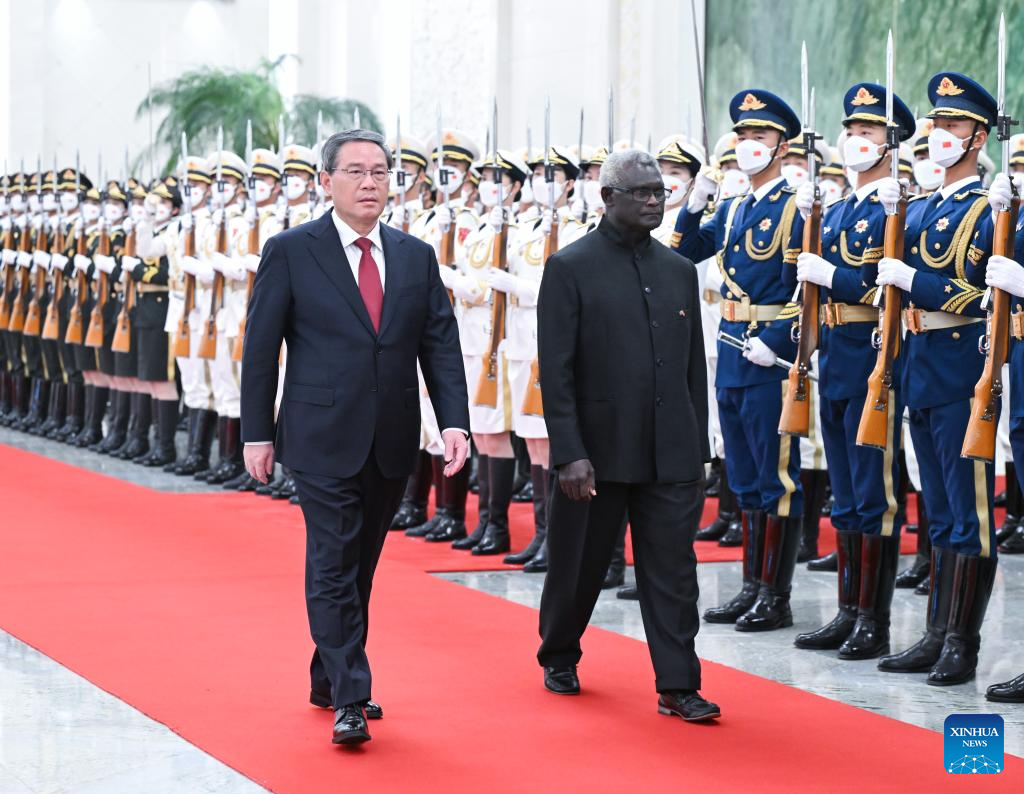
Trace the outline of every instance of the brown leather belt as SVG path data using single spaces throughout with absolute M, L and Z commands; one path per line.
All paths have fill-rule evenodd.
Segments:
M 724 320 L 731 322 L 769 322 L 776 319 L 784 308 L 784 304 L 762 305 L 751 304 L 748 298 L 744 298 L 739 301 L 731 300 L 722 300 L 721 312 Z
M 169 292 L 169 287 L 165 285 L 156 285 L 141 283 L 136 283 L 137 293 L 142 294 L 162 292 L 164 293 Z
M 703 301 L 712 305 L 721 302 L 723 299 L 720 291 L 712 289 L 705 289 L 703 292 Z
M 964 326 L 984 322 L 983 318 L 967 317 L 943 311 L 929 311 L 913 308 L 904 309 L 904 319 L 908 330 L 912 333 L 917 334 L 930 331 Z
M 820 307 L 821 317 L 821 322 L 830 328 L 855 323 L 877 323 L 879 315 L 879 310 L 871 305 L 838 303 L 829 302 Z

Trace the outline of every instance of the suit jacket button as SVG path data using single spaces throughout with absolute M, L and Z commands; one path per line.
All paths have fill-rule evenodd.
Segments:
M 655 320 L 651 322 L 651 326 L 654 328 L 658 328 L 659 326 L 659 324 L 657 320 Z
M 378 346 L 376 350 L 377 353 L 379 354 L 383 352 L 383 348 L 382 346 Z
M 650 294 L 652 291 L 650 287 L 648 286 L 646 287 L 644 287 L 644 291 L 646 294 Z
M 378 391 L 378 387 L 376 385 L 371 387 L 371 392 L 376 392 Z
M 656 398 L 656 406 L 661 407 L 663 404 L 663 400 L 660 396 Z

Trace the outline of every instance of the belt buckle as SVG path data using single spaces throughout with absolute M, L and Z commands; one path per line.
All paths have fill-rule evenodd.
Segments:
M 738 304 L 734 301 L 724 301 L 722 305 L 722 315 L 725 320 L 729 322 L 735 322 L 736 308 Z
M 1019 340 L 1024 339 L 1024 312 L 1018 312 L 1011 315 L 1010 322 L 1011 333 L 1014 338 Z
M 829 302 L 822 307 L 823 311 L 825 325 L 831 329 L 833 329 L 837 326 L 842 324 L 841 320 L 840 305 Z
M 907 328 L 910 332 L 916 335 L 920 333 L 923 330 L 920 316 L 921 310 L 914 308 L 905 309 L 905 317 Z

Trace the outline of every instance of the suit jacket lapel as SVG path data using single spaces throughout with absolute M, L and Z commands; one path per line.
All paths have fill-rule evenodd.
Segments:
M 350 267 L 335 226 L 332 213 L 326 213 L 317 221 L 309 224 L 309 233 L 311 237 L 309 248 L 317 264 L 335 287 L 350 305 L 356 316 L 371 334 L 374 333 L 372 324 Z
M 406 268 L 402 267 L 400 258 L 404 252 L 402 248 L 404 241 L 404 236 L 396 233 L 388 226 L 382 223 L 380 227 L 380 235 L 384 254 L 385 266 L 384 298 L 379 333 L 379 337 L 383 335 L 396 312 L 399 301 L 399 297 Z

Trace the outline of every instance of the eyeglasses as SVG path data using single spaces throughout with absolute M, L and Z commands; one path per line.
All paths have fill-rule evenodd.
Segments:
M 645 203 L 653 197 L 660 203 L 665 202 L 668 196 L 672 194 L 672 189 L 668 188 L 624 188 L 609 186 L 612 190 L 629 194 L 637 202 Z
M 336 169 L 331 173 L 340 173 L 344 175 L 349 179 L 353 181 L 362 181 L 368 174 L 376 183 L 382 183 L 388 180 L 392 172 L 390 169 L 368 169 L 350 168 L 348 169 Z

